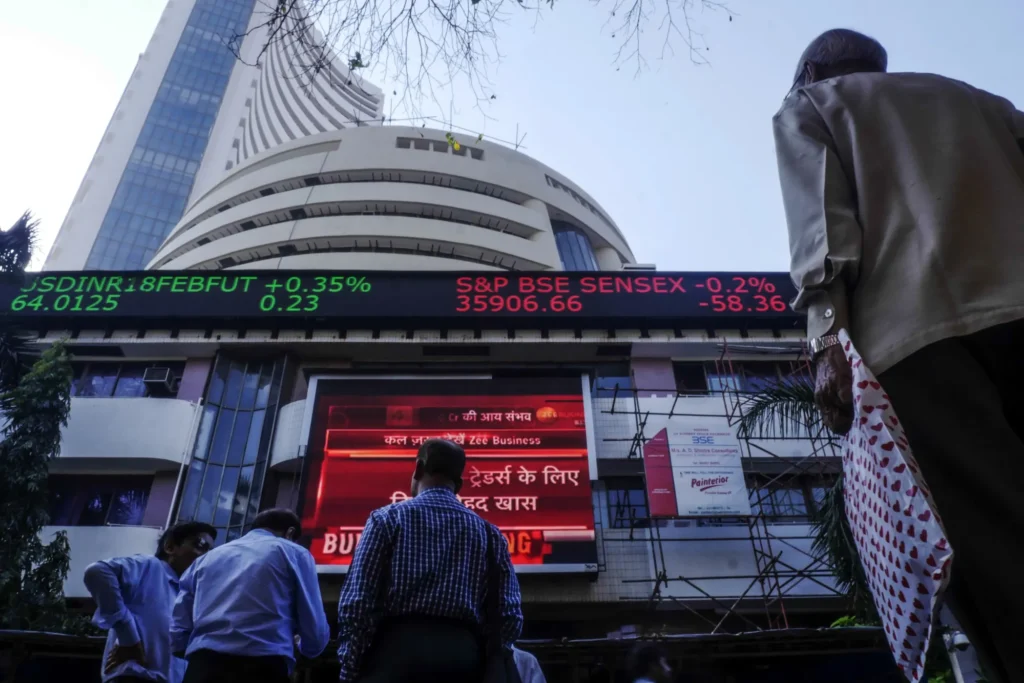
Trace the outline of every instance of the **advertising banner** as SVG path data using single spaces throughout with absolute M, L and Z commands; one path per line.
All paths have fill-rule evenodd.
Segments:
M 373 387 L 374 394 L 356 391 L 347 381 L 319 381 L 309 443 L 309 459 L 303 525 L 312 536 L 311 551 L 322 571 L 342 571 L 350 564 L 365 521 L 373 509 L 408 500 L 417 449 L 429 438 L 446 438 L 464 446 L 468 457 L 459 500 L 503 531 L 514 563 L 519 570 L 564 572 L 597 569 L 594 519 L 580 381 L 576 379 L 560 388 L 576 388 L 575 393 L 515 393 L 528 385 L 515 380 L 384 381 L 358 384 Z
M 652 517 L 729 516 L 745 516 L 750 514 L 749 498 L 742 466 L 740 444 L 727 420 L 721 418 L 701 417 L 673 417 L 668 420 L 668 425 L 645 444 L 643 451 L 650 509 Z

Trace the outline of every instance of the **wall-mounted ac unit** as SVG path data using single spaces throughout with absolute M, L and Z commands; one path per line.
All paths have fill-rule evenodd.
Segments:
M 145 369 L 143 377 L 143 382 L 152 396 L 168 396 L 176 394 L 175 379 L 170 368 L 164 367 L 152 367 Z

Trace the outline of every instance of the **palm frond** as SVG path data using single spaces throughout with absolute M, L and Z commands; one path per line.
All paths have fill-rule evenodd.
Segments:
M 808 379 L 800 378 L 784 382 L 776 382 L 757 393 L 741 398 L 741 415 L 738 421 L 738 438 L 754 439 L 767 438 L 788 438 L 796 436 L 807 436 L 810 431 L 816 431 L 821 419 L 814 402 L 814 388 Z
M 11 228 L 5 231 L 0 231 L 0 273 L 11 274 L 20 274 L 27 268 L 31 260 L 37 240 L 37 233 L 38 221 L 33 219 L 31 212 L 26 211 L 14 224 Z
M 844 475 L 840 474 L 833 485 L 826 493 L 812 521 L 814 539 L 812 545 L 812 555 L 824 558 L 833 573 L 838 588 L 851 598 L 858 614 L 867 617 L 874 617 L 875 613 L 868 584 L 845 512 L 844 487 Z

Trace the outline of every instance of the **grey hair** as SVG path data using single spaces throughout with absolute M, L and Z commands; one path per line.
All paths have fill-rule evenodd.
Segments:
M 846 64 L 857 65 L 857 71 L 868 71 L 883 72 L 887 71 L 887 53 L 883 46 L 875 39 L 855 31 L 847 29 L 832 29 L 821 34 L 810 43 L 801 56 L 794 75 L 794 88 L 805 85 L 805 65 L 809 62 L 826 69 L 842 66 Z

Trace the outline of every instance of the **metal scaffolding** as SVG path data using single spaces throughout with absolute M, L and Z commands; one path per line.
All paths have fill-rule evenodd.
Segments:
M 751 507 L 751 516 L 723 518 L 689 517 L 638 519 L 632 506 L 627 513 L 631 540 L 648 543 L 654 570 L 652 579 L 626 579 L 626 583 L 648 582 L 652 584 L 648 600 L 655 609 L 666 601 L 694 616 L 711 633 L 788 629 L 794 626 L 787 608 L 793 587 L 802 582 L 812 582 L 836 611 L 844 609 L 843 594 L 830 583 L 832 574 L 824 558 L 808 553 L 811 538 L 781 534 L 774 514 L 772 497 L 776 491 L 790 490 L 795 480 L 809 476 L 821 478 L 836 474 L 842 469 L 836 441 L 822 424 L 795 424 L 797 430 L 771 430 L 753 435 L 739 434 L 741 456 Z M 652 418 L 664 423 L 674 417 L 710 417 L 706 414 L 687 413 L 687 399 L 694 395 L 719 397 L 722 407 L 721 416 L 734 431 L 757 393 L 744 389 L 742 362 L 733 357 L 762 357 L 786 367 L 777 382 L 813 383 L 810 363 L 805 352 L 793 361 L 793 352 L 774 347 L 745 344 L 734 349 L 723 341 L 718 359 L 704 363 L 707 373 L 727 380 L 698 393 L 677 389 L 674 396 L 664 390 L 652 391 L 637 386 L 633 376 L 632 388 L 615 387 L 610 403 L 606 400 L 598 412 L 616 420 L 627 416 L 635 427 L 628 436 L 606 436 L 602 442 L 621 442 L 612 448 L 621 449 L 628 445 L 628 459 L 642 459 L 644 445 L 653 435 L 648 428 Z M 738 541 L 736 536 L 721 535 L 690 538 L 667 538 L 662 529 L 683 521 L 698 527 L 745 527 L 754 559 L 755 572 L 707 576 L 686 576 L 666 562 L 665 543 Z M 739 580 L 746 589 L 725 599 L 707 588 L 708 583 Z M 689 599 L 665 594 L 675 581 L 688 585 L 699 597 Z M 658 395 L 669 409 L 650 411 L 645 398 Z M 807 452 L 795 458 L 791 453 L 796 442 L 804 442 Z M 642 495 L 649 510 L 646 481 Z M 790 560 L 794 553 L 807 563 Z M 793 541 L 805 540 L 803 549 Z M 788 360 L 779 360 L 783 352 Z

